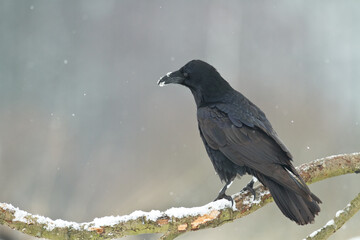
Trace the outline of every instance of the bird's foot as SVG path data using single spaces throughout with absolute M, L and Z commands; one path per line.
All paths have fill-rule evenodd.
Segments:
M 225 199 L 231 202 L 232 206 L 234 205 L 234 201 L 232 197 L 228 195 L 227 196 L 224 192 L 223 194 L 219 194 L 216 199 L 213 200 L 216 201 L 221 199 Z
M 253 194 L 254 200 L 256 199 L 256 192 L 253 187 L 254 183 L 254 180 L 252 180 L 242 189 L 243 191 L 247 190 Z

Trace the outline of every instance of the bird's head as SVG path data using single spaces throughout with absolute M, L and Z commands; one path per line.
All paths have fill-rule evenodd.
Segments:
M 179 84 L 187 87 L 190 89 L 194 96 L 197 106 L 200 106 L 207 103 L 216 102 L 225 94 L 231 89 L 230 85 L 224 80 L 214 67 L 207 63 L 203 61 L 199 60 L 192 60 L 178 70 L 173 72 L 169 72 L 158 80 L 158 85 L 162 87 L 168 84 L 173 83 Z

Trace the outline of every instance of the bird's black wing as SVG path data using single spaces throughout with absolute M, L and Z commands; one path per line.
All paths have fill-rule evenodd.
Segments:
M 244 114 L 244 119 L 234 118 L 233 111 L 225 112 L 224 107 L 216 105 L 199 108 L 197 112 L 199 127 L 200 131 L 209 147 L 222 153 L 230 160 L 239 166 L 245 166 L 255 171 L 272 179 L 280 184 L 284 185 L 301 195 L 308 196 L 309 190 L 300 177 L 300 182 L 289 180 L 289 170 L 294 176 L 299 176 L 291 163 L 288 155 L 288 151 L 284 151 L 284 146 L 280 145 L 273 137 L 256 125 L 249 115 Z
M 236 126 L 241 127 L 243 124 L 251 128 L 256 128 L 260 129 L 276 142 L 279 146 L 286 154 L 291 161 L 293 157 L 290 152 L 279 138 L 273 128 L 271 124 L 267 119 L 264 113 L 254 104 L 246 98 L 242 94 L 238 93 L 235 95 L 233 95 L 231 101 L 234 103 L 230 104 L 220 103 L 213 106 L 222 112 L 227 114 L 231 122 Z

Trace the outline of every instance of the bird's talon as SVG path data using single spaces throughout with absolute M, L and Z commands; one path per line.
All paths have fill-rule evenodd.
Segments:
M 232 206 L 231 204 L 232 207 L 234 205 L 234 201 L 232 197 L 228 195 L 224 194 L 220 195 L 214 200 L 214 202 L 218 200 L 225 199 L 231 202 Z
M 252 179 L 251 182 L 250 182 L 242 189 L 243 191 L 248 190 L 251 194 L 252 192 L 252 194 L 254 198 L 253 200 L 257 199 L 256 198 L 256 192 L 253 187 L 254 183 L 254 182 Z

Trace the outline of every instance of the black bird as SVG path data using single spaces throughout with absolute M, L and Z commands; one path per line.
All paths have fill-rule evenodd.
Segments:
M 224 193 L 236 176 L 241 176 L 247 173 L 256 177 L 262 184 L 268 188 L 277 205 L 285 216 L 301 225 L 312 223 L 320 208 L 318 204 L 322 201 L 311 192 L 292 164 L 292 155 L 277 135 L 263 112 L 243 95 L 231 87 L 227 81 L 223 79 L 216 69 L 207 63 L 200 60 L 192 60 L 178 70 L 167 74 L 158 81 L 158 85 L 163 86 L 170 83 L 176 83 L 188 87 L 194 96 L 197 108 L 197 116 L 199 131 L 207 152 L 220 179 L 226 183 L 215 200 L 223 198 L 233 200 Z M 252 188 L 252 182 L 247 186 Z

